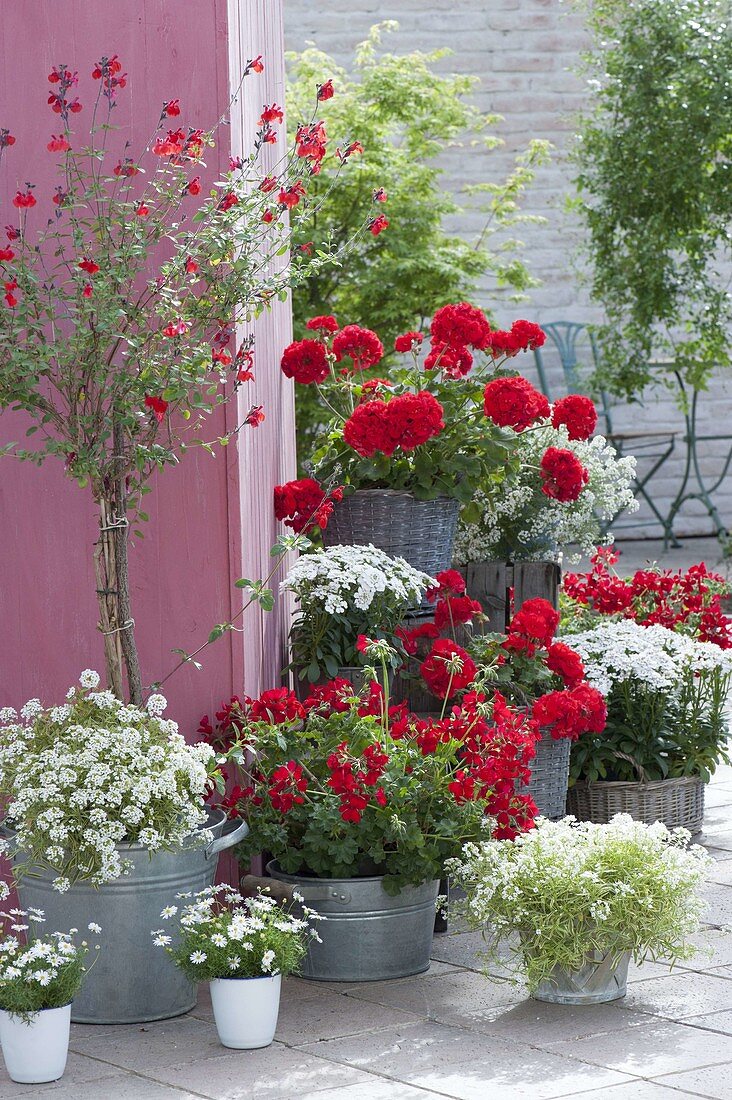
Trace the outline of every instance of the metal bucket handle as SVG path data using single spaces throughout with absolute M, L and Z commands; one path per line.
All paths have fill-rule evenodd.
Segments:
M 247 836 L 249 832 L 249 828 L 247 822 L 242 820 L 236 823 L 236 819 L 229 819 L 224 823 L 222 835 L 211 842 L 204 850 L 204 855 L 207 860 L 232 847 Z

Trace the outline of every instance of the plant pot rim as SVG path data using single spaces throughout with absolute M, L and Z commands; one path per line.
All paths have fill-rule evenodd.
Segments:
M 204 806 L 208 816 L 208 820 L 197 827 L 195 833 L 188 834 L 188 837 L 195 837 L 206 829 L 213 828 L 220 824 L 224 824 L 228 819 L 227 814 L 221 809 Z M 137 844 L 129 844 L 122 841 L 115 845 L 115 847 L 126 852 L 168 852 L 171 850 L 164 848 L 150 849 L 147 845 Z M 11 841 L 16 837 L 16 830 L 7 823 L 5 818 L 0 823 L 0 835 Z
M 209 982 L 229 982 L 234 983 L 260 981 L 271 981 L 282 976 L 281 972 L 278 971 L 271 974 L 264 974 L 256 976 L 244 977 L 220 977 L 209 979 Z
M 411 498 L 421 504 L 429 504 L 435 501 L 445 501 L 454 502 L 459 505 L 460 501 L 455 497 L 449 496 L 446 494 L 439 494 L 434 497 L 423 499 L 416 497 L 413 491 L 408 490 L 384 487 L 380 488 L 357 488 L 351 493 L 344 494 L 343 501 L 347 501 L 357 494 L 381 495 L 388 494 Z M 334 506 L 337 507 L 339 502 Z
M 702 776 L 698 775 L 671 777 L 664 779 L 645 782 L 639 780 L 631 781 L 597 780 L 593 781 L 585 780 L 576 780 L 569 789 L 581 787 L 585 789 L 602 789 L 628 787 L 641 790 L 651 790 L 671 784 L 679 786 L 703 783 Z
M 73 999 L 62 1005 L 37 1009 L 27 1013 L 30 1018 L 29 1022 L 32 1022 L 33 1017 L 45 1012 L 49 1012 L 60 1011 L 67 1008 L 70 1008 L 73 1002 Z M 22 1014 L 13 1011 L 9 1009 L 0 1006 L 0 1011 L 6 1015 L 16 1019 L 22 1019 Z
M 298 882 L 304 880 L 315 882 L 340 883 L 350 883 L 354 882 L 365 883 L 382 882 L 386 875 L 355 876 L 339 878 L 307 874 L 294 874 L 286 872 L 282 869 L 276 859 L 272 859 L 266 864 L 266 869 L 271 875 L 273 871 L 278 878 Z

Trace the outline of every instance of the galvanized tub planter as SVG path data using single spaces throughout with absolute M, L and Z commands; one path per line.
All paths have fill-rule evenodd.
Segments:
M 567 812 L 582 820 L 602 824 L 609 822 L 616 813 L 627 813 L 635 820 L 650 824 L 660 820 L 670 829 L 682 826 L 693 835 L 701 832 L 704 813 L 704 781 L 698 776 L 688 776 L 645 783 L 637 782 L 577 781 L 567 792 Z
M 231 830 L 225 830 L 228 821 L 222 810 L 210 811 L 207 826 L 215 838 L 205 845 L 198 837 L 176 851 L 151 853 L 140 845 L 119 845 L 119 850 L 134 863 L 131 873 L 97 888 L 81 880 L 64 893 L 53 890 L 54 873 L 44 869 L 22 875 L 17 887 L 21 908 L 37 907 L 44 911 L 48 930 L 86 929 L 91 921 L 101 926 L 101 948 L 72 1007 L 72 1021 L 80 1023 L 105 1024 L 139 1023 L 175 1017 L 191 1010 L 196 1005 L 196 987 L 177 969 L 166 952 L 152 943 L 151 931 L 161 927 L 160 911 L 174 902 L 176 893 L 201 890 L 213 883 L 219 853 L 244 839 L 249 830 L 245 822 L 233 822 Z
M 326 919 L 316 927 L 322 943 L 311 941 L 301 972 L 302 977 L 318 981 L 355 982 L 391 979 L 422 973 L 429 968 L 438 884 L 437 880 L 403 888 L 397 896 L 386 894 L 381 876 L 341 879 L 331 879 L 285 874 L 273 860 L 266 867 L 271 877 L 294 887 L 303 897 L 305 903 Z
M 532 999 L 566 1005 L 582 1005 L 602 1003 L 622 998 L 627 993 L 627 976 L 630 957 L 629 951 L 618 954 L 597 952 L 588 955 L 584 966 L 580 970 L 572 971 L 556 966 L 550 978 L 541 982 L 532 993 Z
M 444 496 L 429 500 L 418 500 L 410 493 L 395 489 L 358 490 L 335 505 L 327 526 L 322 533 L 324 546 L 345 545 L 372 545 L 393 557 L 402 557 L 412 566 L 432 576 L 450 567 L 460 508 L 459 501 Z M 432 606 L 424 600 L 421 607 L 426 610 Z
M 570 764 L 571 742 L 566 738 L 556 740 L 545 734 L 536 743 L 536 755 L 530 763 L 531 773 L 530 781 L 522 786 L 523 792 L 529 794 L 535 802 L 540 815 L 551 820 L 559 820 L 565 816 Z

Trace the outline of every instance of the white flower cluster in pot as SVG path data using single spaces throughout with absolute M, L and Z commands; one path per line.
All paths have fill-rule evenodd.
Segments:
M 392 557 L 370 545 L 338 545 L 301 556 L 290 570 L 281 587 L 291 591 L 296 595 L 303 610 L 321 610 L 331 614 L 346 614 L 349 610 L 368 611 L 374 602 L 386 597 L 391 605 L 400 604 L 405 610 L 421 601 L 423 593 L 435 583 L 430 576 L 414 568 L 401 557 Z
M 517 446 L 522 465 L 517 476 L 510 476 L 494 493 L 477 492 L 475 498 L 482 512 L 479 522 L 459 525 L 453 560 L 458 565 L 493 559 L 544 560 L 554 557 L 563 547 L 576 544 L 583 553 L 591 553 L 599 543 L 612 541 L 612 534 L 601 535 L 602 522 L 612 520 L 621 510 L 636 511 L 638 507 L 631 488 L 637 461 L 631 456 L 618 458 L 617 452 L 601 434 L 587 440 L 570 440 L 565 426 L 555 428 L 547 421 L 520 434 Z M 576 501 L 562 502 L 544 495 L 539 469 L 541 460 L 548 446 L 571 450 L 588 472 L 589 481 Z
M 581 655 L 588 681 L 607 696 L 614 685 L 632 681 L 672 697 L 678 695 L 688 684 L 690 678 L 703 679 L 707 673 L 719 672 L 723 677 L 732 673 L 732 651 L 724 650 L 712 643 L 702 642 L 659 625 L 644 626 L 632 620 L 602 622 L 591 630 L 571 635 L 571 646 Z
M 69 689 L 66 705 L 45 710 L 36 699 L 22 708 L 20 718 L 8 707 L 0 715 L 0 793 L 5 805 L 5 826 L 12 830 L 17 874 L 37 865 L 56 871 L 55 888 L 62 892 L 80 878 L 99 886 L 129 871 L 132 865 L 125 848 L 132 844 L 152 851 L 175 848 L 203 825 L 207 817 L 203 801 L 216 752 L 206 743 L 187 745 L 175 722 L 160 717 L 167 703 L 161 695 L 151 695 L 146 711 L 120 701 L 109 691 L 98 691 L 99 675 L 88 670 L 82 674 L 82 687 Z
M 510 841 L 491 840 L 465 846 L 461 858 L 447 862 L 452 879 L 466 890 L 466 911 L 470 925 L 484 928 L 488 923 L 497 939 L 518 933 L 519 940 L 515 950 L 519 967 L 525 970 L 531 987 L 551 976 L 555 966 L 577 971 L 591 952 L 632 953 L 639 962 L 649 953 L 671 961 L 692 956 L 694 948 L 689 938 L 697 931 L 705 905 L 698 895 L 711 859 L 700 845 L 689 846 L 690 834 L 681 828 L 669 831 L 661 821 L 647 826 L 622 813 L 606 825 L 577 821 L 571 816 L 554 823 L 539 817 L 537 828 Z

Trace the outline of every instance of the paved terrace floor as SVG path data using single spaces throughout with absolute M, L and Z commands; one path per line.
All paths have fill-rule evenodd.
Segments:
M 281 1014 L 275 1042 L 269 1049 L 234 1053 L 218 1045 L 207 990 L 201 987 L 197 1010 L 179 1019 L 145 1026 L 73 1026 L 67 1076 L 51 1086 L 21 1086 L 0 1075 L 0 1099 L 46 1097 L 56 1100 L 333 1100 L 520 1100 L 552 1100 L 568 1096 L 597 1100 L 679 1100 L 691 1096 L 728 1100 L 732 1097 L 732 767 L 722 767 L 708 789 L 703 841 L 714 858 L 707 889 L 708 911 L 697 958 L 673 969 L 650 962 L 631 971 L 627 998 L 605 1006 L 565 1007 L 530 1001 L 522 989 L 481 974 L 481 935 L 453 930 L 434 939 L 430 972 L 414 978 L 352 985 L 314 983 L 291 977 L 284 984 Z M 676 568 L 704 558 L 710 566 L 720 558 L 715 540 L 687 540 L 681 550 L 660 554 L 661 544 L 626 544 L 623 565 L 629 572 L 650 558 Z

